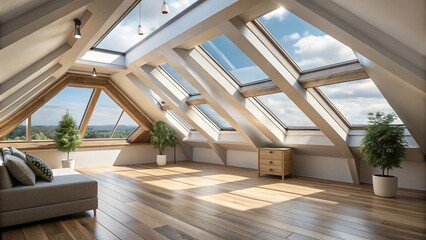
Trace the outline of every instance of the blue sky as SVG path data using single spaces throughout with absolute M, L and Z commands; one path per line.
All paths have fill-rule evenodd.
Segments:
M 41 108 L 34 113 L 31 118 L 32 125 L 50 125 L 54 126 L 57 125 L 61 118 L 66 112 L 68 110 L 79 125 L 80 123 L 90 98 L 93 89 L 87 88 L 67 87 L 59 93 Z M 90 120 L 89 125 L 108 125 L 115 124 L 122 110 L 108 95 L 102 92 L 96 105 L 94 111 Z M 120 124 L 125 125 L 136 126 L 137 124 L 126 114 L 121 119 Z

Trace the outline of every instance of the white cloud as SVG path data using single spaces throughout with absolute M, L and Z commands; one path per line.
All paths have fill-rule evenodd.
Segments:
M 294 45 L 294 51 L 298 59 L 297 62 L 299 66 L 303 69 L 308 69 L 327 65 L 345 61 L 351 60 L 355 58 L 353 51 L 348 47 L 328 35 L 318 36 L 311 35 L 307 35 L 297 41 Z
M 263 20 L 268 21 L 272 19 L 277 19 L 279 21 L 283 21 L 288 12 L 285 8 L 281 7 L 261 17 Z
M 297 40 L 301 38 L 301 35 L 299 33 L 295 32 L 294 33 L 287 35 L 286 35 L 283 37 L 283 41 L 293 40 Z

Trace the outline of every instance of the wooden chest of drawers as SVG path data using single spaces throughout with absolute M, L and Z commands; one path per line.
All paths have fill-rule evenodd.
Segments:
M 292 175 L 292 148 L 260 148 L 258 154 L 258 168 L 259 178 L 263 174 L 277 175 L 282 176 L 282 180 L 284 180 L 284 176 L 288 175 Z

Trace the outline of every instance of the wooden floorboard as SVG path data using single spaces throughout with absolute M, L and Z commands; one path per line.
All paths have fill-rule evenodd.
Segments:
M 426 192 L 404 189 L 398 189 L 398 198 L 380 198 L 373 195 L 371 184 L 355 185 L 324 180 L 297 177 L 287 178 L 284 183 L 277 178 L 258 178 L 255 170 L 191 162 L 179 162 L 178 164 L 159 167 L 152 164 L 103 168 L 78 169 L 83 173 L 98 181 L 99 208 L 95 217 L 92 211 L 3 229 L 0 236 L 2 240 L 57 239 L 213 239 L 363 239 L 426 239 Z

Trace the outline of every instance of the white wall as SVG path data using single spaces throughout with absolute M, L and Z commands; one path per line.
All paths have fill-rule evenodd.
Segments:
M 315 178 L 352 183 L 351 175 L 349 169 L 346 158 L 327 157 L 319 156 L 305 155 L 301 155 L 293 154 L 293 169 L 294 175 Z
M 389 172 L 390 174 L 398 177 L 398 187 L 403 188 L 422 190 L 426 190 L 426 162 L 403 161 L 401 164 L 401 168 L 392 170 Z M 376 169 L 369 166 L 363 161 L 361 161 L 360 166 L 360 181 L 366 183 L 371 183 L 372 179 L 372 174 L 376 174 L 381 173 L 381 170 L 376 168 Z
M 158 154 L 158 150 L 154 149 L 151 144 L 144 145 L 126 146 L 91 149 L 81 149 L 71 153 L 69 157 L 76 160 L 76 168 L 97 167 L 104 167 L 116 165 L 126 165 L 146 163 L 154 163 L 156 160 L 156 155 Z M 40 158 L 49 164 L 53 168 L 61 168 L 61 159 L 66 159 L 66 153 L 60 152 L 54 149 L 47 150 L 31 150 L 27 152 Z M 187 160 L 180 148 L 176 148 L 176 160 Z M 173 162 L 173 148 L 168 148 L 166 151 L 168 162 Z
M 346 159 L 342 158 L 293 154 L 293 171 L 294 175 L 299 176 L 345 182 L 351 183 L 352 181 Z M 402 169 L 396 169 L 390 172 L 399 178 L 399 187 L 413 189 L 426 190 L 426 164 L 424 161 L 420 162 L 410 161 L 403 161 L 401 165 Z M 229 166 L 233 166 L 246 168 L 257 169 L 257 153 L 245 151 L 227 150 L 227 160 Z M 218 158 L 214 151 L 208 148 L 198 148 L 194 147 L 194 161 L 216 164 L 223 165 L 222 161 Z M 380 173 L 379 169 L 374 170 L 361 161 L 360 166 L 360 181 L 363 183 L 371 183 L 371 177 L 372 173 Z

